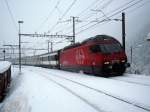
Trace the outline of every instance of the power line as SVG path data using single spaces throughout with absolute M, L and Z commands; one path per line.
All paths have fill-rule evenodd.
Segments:
M 52 27 L 48 32 L 48 33 L 52 31 L 59 23 L 65 16 L 70 10 L 76 2 L 78 0 L 73 0 L 73 2 L 71 4 L 63 14 L 61 17 L 62 18 L 59 18 L 56 24 L 52 26 Z
M 7 0 L 4 0 L 7 7 L 9 13 L 12 21 L 15 29 L 16 29 L 16 32 L 18 30 L 14 17 L 12 12 L 11 11 Z
M 52 17 L 52 15 L 57 8 L 61 1 L 62 0 L 58 0 L 56 4 L 52 10 L 50 11 L 48 15 L 45 19 L 40 25 L 37 29 L 36 31 L 37 31 L 44 26 L 44 25 L 49 19 L 51 15 Z M 49 0 L 49 1 L 50 1 L 51 0 Z
M 88 7 L 81 11 L 77 16 L 80 16 L 85 12 L 92 6 L 96 4 L 96 3 L 100 1 L 100 0 L 95 0 L 95 1 L 91 3 Z M 104 0 L 103 1 L 101 0 L 102 3 Z
M 107 15 L 112 14 L 112 13 L 117 11 L 121 9 L 123 9 L 121 8 L 129 5 L 129 4 L 137 0 L 131 0 L 131 1 L 113 10 L 108 13 Z M 90 24 L 94 22 L 90 22 L 78 28 L 79 30 L 79 28 L 83 28 L 89 25 Z M 96 19 L 99 19 L 105 17 L 104 14 L 102 17 Z M 105 20 L 104 18 L 103 22 Z
M 101 1 L 101 3 L 105 0 L 95 0 L 95 1 L 91 3 L 88 7 L 81 11 L 77 16 L 77 17 L 81 15 L 86 11 L 92 6 L 96 4 L 96 3 Z M 73 25 L 70 26 L 64 29 L 70 29 L 72 26 Z M 63 30 L 65 30 L 63 29 L 59 31 L 57 32 L 59 32 Z M 59 23 L 60 23 L 60 22 L 59 21 Z
M 150 3 L 150 1 L 147 1 L 145 2 L 137 7 L 136 7 L 132 10 L 129 11 L 128 14 L 132 12 L 136 11 L 136 9 L 139 9 L 146 5 Z
M 104 12 L 105 11 L 100 10 L 102 9 L 96 10 L 91 9 L 93 10 L 91 11 L 100 12 L 101 12 L 106 19 L 110 19 L 108 17 Z
M 96 4 L 97 2 L 101 2 L 99 3 L 103 4 L 101 3 L 105 1 L 103 0 L 96 0 L 93 2 L 86 8 L 79 13 L 77 17 L 81 15 L 86 11 L 92 6 Z M 61 29 L 64 30 L 69 29 L 73 26 L 70 26 L 64 29 Z M 108 0 L 110 1 L 106 3 L 109 3 L 107 5 L 111 3 L 109 2 L 114 0 Z M 90 18 L 92 16 L 87 17 Z M 86 18 L 85 17 L 85 19 L 86 19 Z M 78 24 L 78 23 L 77 22 L 77 24 Z M 61 31 L 62 30 L 60 30 L 60 31 Z M 70 32 L 69 31 L 69 33 L 70 33 Z
M 109 6 L 107 5 L 109 5 L 115 0 L 109 0 L 106 4 L 105 2 L 105 6 L 103 6 L 103 9 L 107 7 Z M 91 21 L 87 24 L 85 25 L 87 25 L 91 23 L 93 23 L 93 21 Z M 93 16 L 89 16 L 89 17 L 83 19 L 89 19 L 89 18 Z M 106 16 L 106 13 L 105 15 L 103 11 L 102 11 L 104 16 Z M 82 26 L 78 28 L 84 27 Z M 103 2 L 102 0 L 101 4 Z M 68 33 L 70 33 L 69 31 Z M 88 6 L 88 8 L 89 8 L 89 7 Z M 108 17 L 107 16 L 107 18 L 108 18 Z M 84 21 L 85 20 L 83 20 L 83 21 Z M 68 28 L 69 28 L 69 27 L 68 26 Z
M 107 2 L 102 5 L 101 11 L 102 9 L 107 8 L 114 0 L 109 0 Z M 85 19 L 85 20 L 88 19 L 92 17 L 93 13 L 86 17 L 85 18 L 83 18 L 83 21 Z M 104 2 L 104 0 L 99 3 L 102 4 Z M 98 6 L 100 5 L 98 4 Z M 92 8 L 94 8 L 92 7 Z M 105 1 L 106 1 L 106 0 Z M 94 15 L 95 15 L 95 14 Z
M 137 0 L 131 0 L 131 1 L 117 8 L 113 10 L 106 15 L 108 15 L 118 10 L 119 10 L 133 2 Z M 92 23 L 94 22 L 90 22 L 80 27 L 78 27 L 78 29 L 81 28 L 83 28 L 87 26 Z M 96 19 L 99 19 L 105 17 L 104 14 L 102 17 Z
M 86 11 L 92 6 L 96 4 L 96 3 L 100 1 L 100 0 L 96 0 L 93 2 L 86 8 L 79 13 L 77 17 L 81 15 Z M 62 30 L 66 30 L 71 28 L 73 26 L 70 26 L 64 29 Z M 101 3 L 105 0 L 103 0 L 103 1 L 101 0 Z M 88 18 L 91 17 L 90 15 Z M 80 21 L 83 22 L 83 21 L 84 20 Z M 78 21 L 77 25 L 79 23 Z M 85 19 L 86 19 L 86 18 L 85 17 Z M 69 31 L 69 33 L 70 33 L 70 32 Z
M 110 16 L 107 16 L 110 18 L 121 13 L 121 12 L 130 8 L 139 3 L 143 1 L 144 0 L 140 0 L 131 5 L 115 13 Z M 76 33 L 76 35 L 80 33 L 93 27 L 96 25 L 101 23 L 105 21 L 105 19 L 104 19 L 100 21 L 95 24 L 92 25 Z

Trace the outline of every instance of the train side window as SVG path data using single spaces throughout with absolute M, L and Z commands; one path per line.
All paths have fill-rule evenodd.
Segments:
M 99 45 L 94 45 L 90 47 L 90 51 L 92 51 L 92 53 L 96 53 L 101 51 Z

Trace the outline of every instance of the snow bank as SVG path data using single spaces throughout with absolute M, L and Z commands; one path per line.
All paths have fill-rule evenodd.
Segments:
M 76 97 L 75 97 L 69 92 L 60 87 L 56 84 L 50 81 L 45 78 L 40 76 L 41 73 L 36 73 L 34 69 L 32 68 L 29 70 L 25 69 L 27 68 L 22 67 L 22 74 L 17 73 L 18 68 L 13 68 L 15 69 L 13 73 L 13 75 L 16 71 L 16 76 L 17 77 L 13 78 L 10 91 L 3 103 L 0 107 L 0 112 L 98 112 L 91 107 L 80 100 Z
M 0 61 L 0 73 L 3 73 L 4 72 L 10 67 L 11 63 L 7 61 Z

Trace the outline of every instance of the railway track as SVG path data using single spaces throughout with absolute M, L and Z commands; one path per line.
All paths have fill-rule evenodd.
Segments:
M 46 74 L 53 74 L 50 76 L 55 77 L 56 77 L 62 80 L 62 79 L 70 82 L 75 84 L 79 86 L 81 86 L 85 88 L 89 89 L 96 92 L 100 94 L 103 94 L 110 97 L 118 100 L 122 102 L 126 103 L 135 107 L 139 108 L 148 112 L 150 112 L 150 109 L 143 105 L 141 105 L 137 103 L 130 101 L 127 100 L 117 96 L 111 94 L 107 92 L 102 90 L 96 89 L 87 85 L 81 83 L 77 81 L 72 80 L 62 76 L 58 76 L 58 74 L 51 73 L 47 71 L 41 71 L 44 72 Z M 103 111 L 98 108 L 98 107 L 91 103 L 87 100 L 71 90 L 65 86 L 56 81 L 52 79 L 48 76 L 44 75 L 41 75 L 48 79 L 59 85 L 76 96 L 81 99 L 83 99 L 81 100 L 87 103 L 87 104 L 91 106 L 98 111 L 102 112 L 100 111 Z
M 45 75 L 41 74 L 39 75 L 47 79 L 48 80 L 49 80 L 54 83 L 61 87 L 76 97 L 91 107 L 96 111 L 99 112 L 107 112 L 103 110 L 102 110 L 95 105 L 90 102 L 85 98 L 81 96 L 67 87 L 55 80 Z M 38 72 L 37 71 L 37 73 L 38 73 Z
M 147 84 L 143 82 L 138 81 L 134 81 L 131 79 L 134 79 L 126 76 L 125 77 L 123 76 L 119 77 L 121 76 L 117 77 L 111 78 L 110 79 L 124 82 L 133 84 L 145 86 L 150 87 L 150 84 Z M 132 80 L 129 80 L 130 79 Z

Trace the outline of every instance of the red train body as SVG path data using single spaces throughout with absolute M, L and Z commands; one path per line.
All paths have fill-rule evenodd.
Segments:
M 22 58 L 22 64 L 29 65 L 39 66 L 51 68 L 55 68 L 67 70 L 77 72 L 82 72 L 95 75 L 104 76 L 117 75 L 121 75 L 124 73 L 126 69 L 129 65 L 127 62 L 127 57 L 120 43 L 114 38 L 110 36 L 106 35 L 97 35 L 97 36 L 89 38 L 81 43 L 77 43 L 66 47 L 60 50 L 49 53 L 47 53 L 40 55 L 35 56 L 27 57 Z M 18 58 L 16 61 L 14 61 L 17 65 L 19 62 Z
M 127 63 L 127 57 L 121 45 L 115 38 L 105 35 L 97 35 L 97 36 L 90 38 L 86 40 L 79 44 L 75 44 L 71 46 L 69 46 L 63 49 L 60 53 L 60 69 L 61 69 L 78 72 L 83 71 L 81 72 L 88 73 L 102 76 L 106 76 L 111 74 L 120 75 L 125 72 L 125 70 L 128 64 Z

